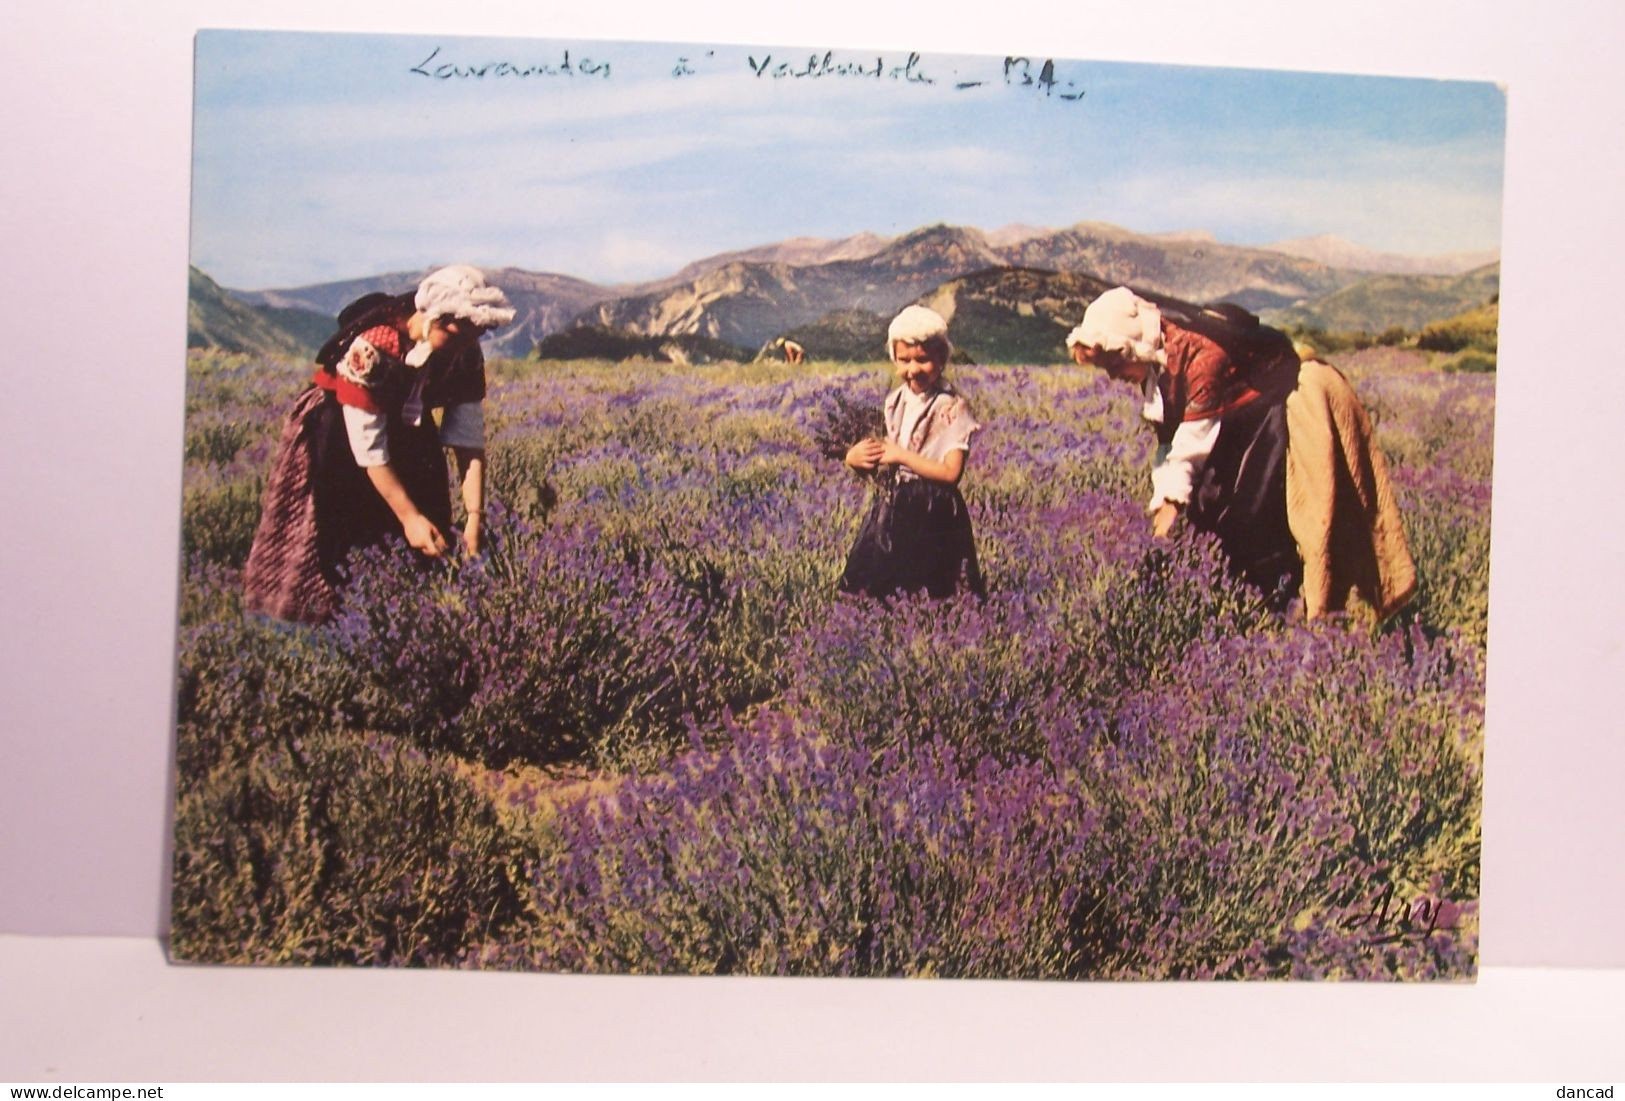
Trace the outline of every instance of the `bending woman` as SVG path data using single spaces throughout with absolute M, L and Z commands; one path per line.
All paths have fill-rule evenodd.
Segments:
M 446 554 L 451 508 L 444 447 L 451 446 L 459 464 L 467 520 L 461 538 L 468 553 L 479 552 L 484 484 L 484 365 L 478 337 L 515 317 L 504 295 L 475 268 L 453 265 L 430 274 L 413 294 L 364 296 L 339 314 L 339 332 L 321 348 L 311 386 L 299 396 L 285 423 L 244 576 L 247 609 L 298 622 L 320 623 L 332 616 L 349 552 L 400 536 L 425 556 Z M 444 410 L 438 429 L 431 410 Z
M 1302 364 L 1283 339 L 1257 342 L 1272 353 L 1239 363 L 1214 339 L 1167 319 L 1155 304 L 1120 286 L 1098 297 L 1066 340 L 1073 359 L 1139 388 L 1142 417 L 1156 433 L 1158 445 L 1148 509 L 1156 536 L 1167 536 L 1181 516 L 1195 528 L 1215 534 L 1234 570 L 1282 606 L 1302 589 L 1308 617 L 1343 608 L 1350 592 L 1357 589 L 1380 617 L 1393 613 L 1415 593 L 1416 577 L 1380 453 L 1372 442 L 1369 420 L 1346 381 L 1333 367 L 1317 360 Z M 1259 326 L 1261 335 L 1279 336 Z

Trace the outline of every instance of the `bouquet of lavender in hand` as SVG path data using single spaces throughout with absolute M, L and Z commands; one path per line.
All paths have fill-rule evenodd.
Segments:
M 824 407 L 814 428 L 814 441 L 821 457 L 842 462 L 851 446 L 865 439 L 884 439 L 885 425 L 880 410 L 873 405 L 853 400 L 837 392 Z M 895 481 L 896 467 L 881 464 L 870 471 L 853 471 L 883 487 Z

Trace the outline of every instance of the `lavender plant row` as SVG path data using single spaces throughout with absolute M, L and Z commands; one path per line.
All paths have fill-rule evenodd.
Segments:
M 987 600 L 838 600 L 833 590 L 866 488 L 830 456 L 834 436 L 860 430 L 887 386 L 883 369 L 496 364 L 488 411 L 492 473 L 489 552 L 480 560 L 423 565 L 402 548 L 358 556 L 340 617 L 318 630 L 244 619 L 234 590 L 277 417 L 301 374 L 292 364 L 197 360 L 189 388 L 174 943 L 183 958 L 650 972 L 1152 978 L 1260 977 L 1465 978 L 1476 969 L 1480 773 L 1493 379 L 1433 371 L 1383 348 L 1348 363 L 1388 453 L 1425 586 L 1416 606 L 1378 633 L 1356 622 L 1304 625 L 1270 614 L 1201 537 L 1154 543 L 1141 510 L 1149 451 L 1128 394 L 1071 367 L 960 369 L 955 378 L 984 422 L 964 485 L 990 590 Z

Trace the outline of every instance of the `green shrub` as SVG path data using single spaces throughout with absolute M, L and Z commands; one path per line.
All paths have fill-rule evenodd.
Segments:
M 323 633 L 261 619 L 229 614 L 230 603 L 221 594 L 197 603 L 226 611 L 226 618 L 181 629 L 177 684 L 177 769 L 181 790 L 225 764 L 240 765 L 264 745 L 282 745 L 340 721 L 356 720 L 357 677 Z
M 1493 355 L 1498 349 L 1498 304 L 1492 303 L 1447 319 L 1429 324 L 1422 329 L 1418 337 L 1418 347 L 1426 350 L 1450 352 L 1473 349 Z
M 185 438 L 184 456 L 186 461 L 222 465 L 229 463 L 247 443 L 260 434 L 260 430 L 250 425 L 233 421 L 206 421 L 199 417 L 193 417 L 194 424 L 189 426 Z
M 177 959 L 256 964 L 284 963 L 449 966 L 474 964 L 485 945 L 508 936 L 524 910 L 516 884 L 522 877 L 522 856 L 490 807 L 452 773 L 395 743 L 328 731 L 282 747 L 265 745 L 244 765 L 220 770 L 177 800 L 171 945 Z
M 1367 349 L 1377 342 L 1369 332 L 1357 331 L 1327 330 L 1323 328 L 1310 326 L 1288 326 L 1286 331 L 1294 341 L 1308 343 L 1321 355 L 1330 355 Z
M 259 520 L 264 479 L 253 475 L 222 476 L 215 467 L 189 479 L 183 490 L 182 505 L 182 552 L 187 557 L 197 557 L 208 562 L 240 566 L 246 561 Z
M 1474 348 L 1465 348 L 1441 361 L 1440 367 L 1447 372 L 1474 373 L 1491 373 L 1497 370 L 1497 356 L 1492 352 L 1488 352 Z

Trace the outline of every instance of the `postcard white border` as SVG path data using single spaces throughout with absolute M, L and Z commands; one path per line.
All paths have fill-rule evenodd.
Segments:
M 1281 0 L 1247 0 L 1195 9 L 1176 0 L 1053 0 L 928 21 L 851 0 L 820 3 L 771 17 L 742 2 L 696 10 L 619 1 L 559 9 L 511 0 L 486 4 L 464 22 L 421 0 L 295 0 L 273 7 L 217 0 L 113 10 L 81 0 L 25 6 L 7 27 L 0 86 L 13 109 L 2 124 L 10 170 L 0 176 L 9 257 L 1 267 L 11 409 L 2 449 L 10 530 L 0 543 L 7 598 L 0 652 L 6 690 L 0 697 L 0 933 L 151 937 L 163 924 L 180 461 L 192 31 L 201 26 L 880 46 L 939 54 L 1009 50 L 1058 56 L 1500 80 L 1509 87 L 1501 372 L 1498 384 L 1482 955 L 1484 965 L 1625 966 L 1625 861 L 1617 782 L 1625 773 L 1625 722 L 1615 701 L 1625 676 L 1625 527 L 1605 417 L 1617 419 L 1608 384 L 1620 375 L 1610 305 L 1625 276 L 1618 202 L 1625 189 L 1625 155 L 1616 139 L 1625 104 L 1611 49 L 1625 37 L 1625 12 L 1583 0 L 1467 7 L 1444 0 L 1375 0 L 1323 10 Z M 986 996 L 1023 1014 L 1035 1003 L 1020 984 L 991 984 Z M 743 1020 L 765 1037 L 775 1023 L 746 1009 Z M 627 1031 L 649 1029 L 628 1005 Z M 217 982 L 203 998 L 236 997 Z

